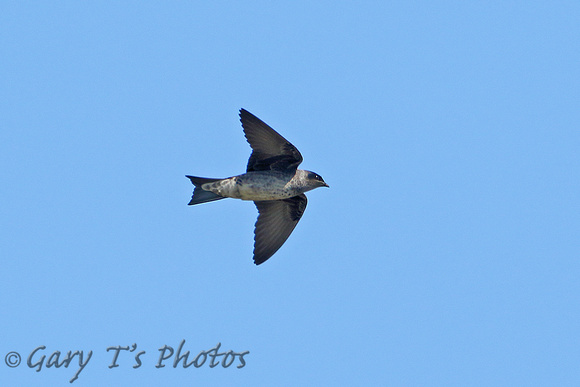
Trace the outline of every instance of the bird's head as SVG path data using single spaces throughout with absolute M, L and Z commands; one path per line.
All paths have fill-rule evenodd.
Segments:
M 308 182 L 314 186 L 315 188 L 320 187 L 329 187 L 329 185 L 325 182 L 321 176 L 313 172 L 308 171 L 307 178 Z

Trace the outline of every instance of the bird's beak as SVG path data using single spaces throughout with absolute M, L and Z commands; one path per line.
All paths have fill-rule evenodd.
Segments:
M 325 182 L 323 186 L 326 187 L 330 188 L 328 187 L 330 186 L 326 183 Z

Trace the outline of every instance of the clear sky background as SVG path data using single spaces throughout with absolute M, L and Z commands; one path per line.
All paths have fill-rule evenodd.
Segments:
M 580 386 L 580 6 L 578 2 L 305 1 L 119 2 L 67 2 L 3 2 L 0 6 L 0 249 L 2 260 L 0 275 L 0 383 L 4 386 L 67 385 L 79 368 L 76 357 L 69 367 L 33 369 L 26 364 L 31 351 L 42 345 L 32 362 L 58 351 L 94 351 L 73 386 L 234 385 L 271 386 L 325 385 L 452 386 Z M 264 120 L 294 144 L 304 156 L 302 167 L 321 174 L 332 188 L 310 191 L 308 207 L 298 227 L 276 255 L 258 268 L 252 263 L 253 229 L 257 214 L 254 204 L 230 199 L 188 208 L 193 186 L 183 175 L 222 177 L 243 173 L 250 153 L 237 114 L 242 106 Z M 173 357 L 156 369 L 162 346 L 177 348 L 183 339 L 191 359 L 221 343 L 220 351 L 248 352 L 243 368 L 204 365 L 172 368 Z M 109 369 L 113 356 L 107 347 L 137 344 L 136 352 L 119 354 L 118 367 Z M 22 364 L 12 369 L 4 361 L 11 350 L 21 354 Z M 142 367 L 133 369 L 135 353 L 142 351 Z

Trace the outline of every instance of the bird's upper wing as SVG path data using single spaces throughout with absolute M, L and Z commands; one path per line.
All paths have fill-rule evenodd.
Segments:
M 254 201 L 259 213 L 255 228 L 254 262 L 257 266 L 271 257 L 285 242 L 292 232 L 303 214 L 307 204 L 307 197 L 303 194 L 288 199 L 268 201 Z
M 295 170 L 303 159 L 299 151 L 288 141 L 269 126 L 254 115 L 244 109 L 240 109 L 240 118 L 244 131 L 246 137 L 253 151 L 249 159 L 246 172 L 253 171 L 276 170 L 281 171 Z

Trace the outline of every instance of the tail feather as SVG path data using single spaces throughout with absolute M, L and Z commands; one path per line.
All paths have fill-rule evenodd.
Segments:
M 203 184 L 218 181 L 223 179 L 218 179 L 204 178 L 186 175 L 194 185 L 195 187 L 192 198 L 188 204 L 189 205 L 193 205 L 222 199 L 225 198 L 210 191 L 203 190 L 201 187 Z

